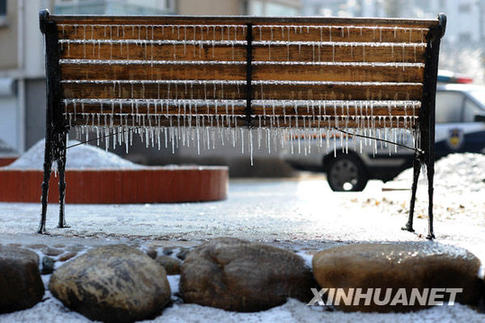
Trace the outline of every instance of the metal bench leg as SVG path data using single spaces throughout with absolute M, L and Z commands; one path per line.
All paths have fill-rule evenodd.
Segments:
M 413 225 L 413 220 L 415 207 L 416 195 L 417 187 L 419 176 L 420 175 L 421 163 L 417 155 L 415 155 L 413 162 L 413 177 L 412 190 L 410 203 L 409 216 L 408 221 L 404 227 L 402 229 L 410 232 L 414 232 Z
M 44 168 L 43 181 L 41 185 L 42 191 L 42 195 L 41 199 L 42 203 L 41 219 L 39 228 L 38 233 L 41 234 L 47 233 L 45 229 L 46 224 L 46 216 L 48 200 L 49 180 L 50 180 L 51 170 L 53 159 L 52 150 L 51 146 L 52 144 L 50 140 L 46 138 L 45 145 L 45 151 Z
M 431 161 L 427 163 L 428 190 L 428 196 L 429 200 L 428 207 L 428 232 L 427 239 L 431 240 L 435 238 L 433 227 L 433 195 L 434 189 L 433 185 L 434 179 L 434 163 L 435 162 Z
M 67 137 L 66 132 L 60 135 L 61 137 L 59 151 L 59 157 L 57 161 L 57 165 L 59 174 L 59 219 L 58 228 L 67 228 L 65 220 L 65 211 L 64 207 L 65 201 L 65 192 L 66 188 L 65 177 L 66 155 L 66 141 Z

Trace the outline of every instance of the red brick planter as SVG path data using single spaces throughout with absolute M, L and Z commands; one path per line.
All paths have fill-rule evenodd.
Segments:
M 163 203 L 209 201 L 225 199 L 227 195 L 228 181 L 228 167 L 149 167 L 141 169 L 117 170 L 66 170 L 67 189 L 66 194 L 66 203 L 101 204 L 149 203 Z M 42 171 L 34 170 L 15 170 L 5 169 L 0 171 L 0 202 L 40 202 L 41 191 Z M 50 181 L 49 202 L 54 203 L 58 201 L 58 178 L 52 176 Z

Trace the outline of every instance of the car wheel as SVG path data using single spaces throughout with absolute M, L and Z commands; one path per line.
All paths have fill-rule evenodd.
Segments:
M 368 179 L 367 173 L 364 165 L 357 157 L 350 155 L 341 155 L 337 157 L 329 160 L 329 164 L 327 168 L 327 178 L 329 185 L 333 191 L 362 191 L 366 186 Z

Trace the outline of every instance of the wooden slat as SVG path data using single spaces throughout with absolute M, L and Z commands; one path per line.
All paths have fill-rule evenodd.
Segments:
M 334 46 L 328 45 L 318 46 L 318 44 L 308 45 L 296 45 L 290 44 L 290 46 L 280 44 L 276 45 L 255 45 L 253 50 L 254 56 L 254 60 L 265 61 L 306 61 L 310 62 L 314 61 L 333 62 L 391 62 L 424 63 L 425 46 L 410 47 L 404 46 L 363 46 L 359 45 L 347 46 L 343 44 Z
M 428 28 L 438 25 L 438 19 L 412 19 L 390 18 L 354 18 L 332 17 L 262 17 L 240 16 L 108 16 L 78 15 L 52 15 L 48 18 L 59 24 L 118 24 L 127 25 L 138 24 L 142 25 L 151 24 L 194 24 L 198 25 L 213 24 L 245 24 L 250 23 L 255 25 L 260 24 L 278 24 L 287 25 L 300 24 L 304 26 L 309 25 L 346 25 L 369 26 L 394 26 L 410 28 Z
M 223 103 L 219 103 L 217 108 L 213 105 L 200 105 L 190 104 L 176 106 L 172 105 L 168 106 L 164 103 L 163 107 L 159 102 L 156 106 L 153 103 L 149 105 L 141 104 L 131 106 L 131 104 L 104 104 L 102 109 L 100 104 L 76 104 L 76 107 L 71 103 L 65 107 L 65 112 L 70 113 L 104 113 L 108 115 L 112 113 L 119 114 L 154 114 L 179 116 L 212 115 L 245 115 L 245 107 L 235 105 L 233 108 L 231 104 L 227 106 Z M 390 110 L 386 107 L 376 107 L 371 109 L 369 104 L 366 110 L 365 106 L 361 111 L 360 107 L 350 106 L 347 110 L 347 107 L 334 107 L 330 105 L 326 107 L 319 108 L 315 105 L 313 109 L 305 107 L 297 106 L 297 116 L 323 116 L 332 117 L 336 115 L 343 116 L 349 115 L 352 116 L 411 116 L 413 115 L 418 116 L 420 108 L 416 107 L 414 109 L 410 106 L 405 109 L 404 106 L 392 106 Z M 295 116 L 295 108 L 289 106 L 283 107 L 278 105 L 273 107 L 269 102 L 265 107 L 258 105 L 252 107 L 252 115 L 257 116 L 265 116 L 268 118 L 275 115 L 285 116 Z
M 246 99 L 246 89 L 245 85 L 224 84 L 206 84 L 206 85 L 194 83 L 176 84 L 152 84 L 144 82 L 134 82 L 130 84 L 123 83 L 103 84 L 96 83 L 86 84 L 67 83 L 62 85 L 63 91 L 63 98 L 71 98 L 86 99 L 90 98 L 109 99 L 123 98 L 126 99 L 213 99 Z
M 144 123 L 142 116 L 138 119 L 128 116 L 128 118 L 117 115 L 106 119 L 100 118 L 98 124 L 98 119 L 94 117 L 94 124 L 92 115 L 83 114 L 77 114 L 75 119 L 71 117 L 71 126 L 105 126 L 109 127 L 113 126 L 146 127 L 162 127 L 205 126 L 210 126 L 210 121 L 208 117 L 190 118 L 178 118 L 175 116 L 169 119 L 163 116 L 145 116 Z M 398 122 L 395 117 L 391 120 L 388 118 L 377 119 L 373 125 L 366 121 L 358 121 L 350 120 L 346 122 L 342 119 L 336 121 L 332 119 L 328 120 L 312 120 L 312 118 L 285 118 L 281 117 L 277 120 L 261 120 L 261 126 L 275 128 L 337 128 L 361 128 L 365 127 L 382 128 L 400 128 L 413 129 L 415 124 L 412 120 L 405 121 L 401 118 Z M 219 126 L 230 127 L 234 127 L 236 123 L 238 127 L 247 127 L 247 122 L 244 116 L 238 116 L 234 118 L 212 118 L 212 126 L 216 127 L 219 121 Z M 259 120 L 253 120 L 253 126 L 259 126 Z M 67 121 L 70 118 L 66 116 Z
M 420 28 L 386 27 L 381 28 L 359 27 L 348 25 L 329 27 L 331 26 L 317 26 L 311 27 L 309 26 L 293 27 L 282 25 L 273 27 L 261 25 L 257 25 L 253 27 L 254 41 L 292 41 L 349 42 L 378 42 L 413 43 L 421 43 L 426 42 L 427 29 Z
M 253 80 L 278 80 L 301 81 L 337 81 L 360 82 L 411 82 L 422 83 L 424 68 L 416 66 L 402 68 L 401 66 L 341 65 L 316 65 L 294 64 L 270 64 L 268 65 L 253 65 Z
M 397 85 L 377 84 L 364 84 L 360 85 L 354 84 L 337 84 L 310 85 L 302 84 L 274 84 L 254 85 L 253 93 L 255 99 L 294 100 L 393 100 L 421 100 L 422 96 L 422 84 Z
M 71 113 L 71 121 L 70 123 L 71 127 L 76 126 L 98 126 L 102 127 L 104 126 L 109 127 L 113 126 L 116 127 L 120 126 L 149 127 L 149 126 L 156 127 L 165 127 L 202 126 L 210 126 L 209 117 L 201 115 L 198 119 L 194 118 L 193 117 L 190 124 L 189 119 L 179 118 L 174 116 L 169 119 L 162 115 L 156 116 L 145 116 L 143 124 L 143 118 L 136 119 L 135 117 L 127 116 L 120 117 L 120 115 L 110 116 L 106 114 L 106 123 L 104 117 L 100 117 L 99 122 L 96 117 L 93 125 L 93 116 L 86 114 L 78 114 L 74 117 Z M 246 116 L 235 116 L 237 117 L 224 118 L 224 127 L 232 127 L 236 126 L 241 127 L 247 126 Z M 217 120 L 213 117 L 213 126 L 217 126 Z M 67 122 L 69 119 L 69 115 L 65 115 Z M 222 119 L 219 118 L 220 125 L 222 126 Z
M 246 76 L 246 68 L 245 64 L 234 65 L 230 64 L 190 64 L 186 65 L 182 64 L 155 64 L 152 66 L 149 64 L 124 64 L 120 65 L 96 64 L 61 64 L 61 71 L 62 79 L 67 80 L 162 80 L 166 79 L 187 80 L 197 79 L 202 80 L 245 80 Z
M 246 61 L 246 48 L 242 45 L 231 46 L 227 45 L 180 45 L 166 44 L 162 45 L 154 44 L 115 43 L 111 44 L 105 43 L 62 43 L 61 48 L 61 59 L 126 59 L 181 60 L 230 61 Z M 334 61 L 343 62 L 393 62 L 424 63 L 425 46 L 410 47 L 406 46 L 353 46 L 342 44 L 333 46 L 329 45 L 318 46 L 316 43 L 312 45 L 300 44 L 292 44 L 288 46 L 279 44 L 265 45 L 255 45 L 253 49 L 253 59 L 259 61 L 323 61 L 330 62 Z
M 85 25 L 60 25 L 58 37 L 62 39 L 111 39 L 115 40 L 124 39 L 150 40 L 154 39 L 175 40 L 245 40 L 247 29 L 244 25 L 224 26 L 209 25 L 196 26 L 184 25 L 178 26 L 171 25 L 165 26 L 143 25 L 139 26 L 131 25 L 101 25 L 101 23 L 93 23 Z M 334 27 L 319 25 L 309 28 L 305 26 L 300 27 L 282 24 L 273 26 L 257 25 L 253 27 L 254 41 L 266 40 L 281 41 L 325 41 L 348 42 L 376 42 L 421 43 L 426 41 L 426 29 L 420 28 L 387 27 L 382 28 L 356 27 L 351 25 Z
M 231 99 L 246 99 L 246 89 L 245 84 L 206 84 L 206 85 L 188 82 L 184 84 L 158 84 L 134 81 L 130 83 L 62 83 L 63 98 L 87 99 L 91 98 L 108 99 L 115 99 L 119 98 L 126 99 Z M 303 84 L 253 84 L 253 99 L 258 100 L 266 99 L 281 100 L 403 100 L 422 100 L 422 84 L 403 84 L 399 85 L 381 84 L 340 84 L 336 83 L 319 85 Z
M 111 44 L 105 43 L 73 43 L 69 44 L 65 43 L 61 45 L 61 59 L 79 59 L 130 60 L 192 60 L 215 61 L 246 61 L 246 48 L 240 45 L 232 46 L 211 45 L 207 44 L 202 46 L 198 45 L 185 45 L 181 44 L 177 45 L 169 44 L 160 45 L 156 44 L 139 44 L 115 43 Z
M 159 80 L 165 79 L 184 80 L 194 79 L 207 80 L 241 80 L 245 79 L 245 65 L 219 64 L 187 64 L 182 63 L 178 64 L 131 64 L 61 64 L 62 79 L 67 80 Z M 417 66 L 410 66 L 406 67 L 396 66 L 344 65 L 317 65 L 295 64 L 288 65 L 272 64 L 253 65 L 253 80 L 260 80 L 318 81 L 378 82 L 408 82 L 421 83 L 423 79 L 423 67 Z
M 125 24 L 120 25 L 103 25 L 102 21 L 94 21 L 87 25 L 76 26 L 74 25 L 65 25 L 58 28 L 58 35 L 59 39 L 88 39 L 117 40 L 121 39 L 152 40 L 232 40 L 246 41 L 247 26 L 237 25 L 232 26 L 230 25 L 222 26 L 210 25 L 194 27 L 185 25 L 177 27 L 172 25 L 166 26 L 154 26 L 142 25 L 138 26 Z

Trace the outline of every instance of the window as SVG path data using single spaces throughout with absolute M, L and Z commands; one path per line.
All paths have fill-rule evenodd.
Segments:
M 474 120 L 476 115 L 485 115 L 485 111 L 484 111 L 475 103 L 469 99 L 466 99 L 464 107 L 463 117 L 463 121 L 466 122 L 472 122 L 476 121 Z
M 0 0 L 0 26 L 2 26 L 6 25 L 7 6 L 7 0 Z
M 7 12 L 7 0 L 0 0 L 0 18 L 3 17 L 5 17 Z
M 446 123 L 461 122 L 461 115 L 463 104 L 464 97 L 462 93 L 454 92 L 437 92 L 436 99 L 436 123 Z

